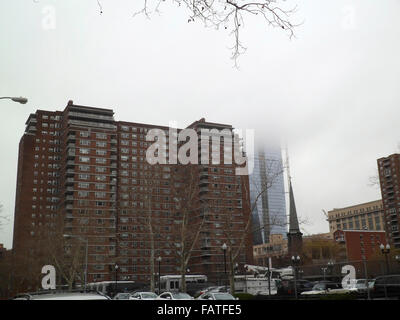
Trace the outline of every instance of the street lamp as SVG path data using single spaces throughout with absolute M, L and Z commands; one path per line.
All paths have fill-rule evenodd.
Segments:
M 161 263 L 162 259 L 160 255 L 157 259 L 158 265 L 158 294 L 161 294 L 161 284 L 160 279 L 161 273 L 160 275 Z
M 321 268 L 323 272 L 323 279 L 325 282 L 326 278 L 326 272 L 328 268 L 326 267 L 322 267 L 324 268 Z
M 22 104 L 26 104 L 28 101 L 28 99 L 23 97 L 0 97 L 0 99 L 9 99 L 15 102 L 21 103 Z
M 119 267 L 117 263 L 116 262 L 114 266 L 115 270 L 115 295 L 117 295 L 117 275 L 118 269 Z
M 226 243 L 223 243 L 222 248 L 224 255 L 224 267 L 225 281 L 227 280 L 227 276 L 226 263 L 226 253 L 227 247 Z
M 330 260 L 329 262 L 328 260 L 327 266 L 329 275 L 332 277 L 333 275 L 334 262 Z
M 239 270 L 239 264 L 237 263 L 235 263 L 234 269 L 236 274 L 238 274 Z
M 384 254 L 386 262 L 386 270 L 388 275 L 390 271 L 389 270 L 389 263 L 388 256 L 390 252 L 390 245 L 388 244 L 387 243 L 386 247 L 381 243 L 380 247 L 382 254 Z
M 400 268 L 400 255 L 396 255 L 395 258 L 399 265 Z
M 292 258 L 291 258 L 294 270 L 294 282 L 295 294 L 295 298 L 296 300 L 298 296 L 297 293 L 297 267 L 300 263 L 300 256 L 292 256 Z
M 85 242 L 85 248 L 86 246 L 85 253 L 85 265 L 84 282 L 84 290 L 86 293 L 87 283 L 88 263 L 88 239 L 83 238 L 79 236 L 71 235 L 64 234 L 63 237 L 66 238 L 75 238 L 84 242 Z

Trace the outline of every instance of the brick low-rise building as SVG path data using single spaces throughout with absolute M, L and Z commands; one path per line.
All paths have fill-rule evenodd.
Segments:
M 382 244 L 386 245 L 386 235 L 384 231 L 355 230 L 336 230 L 333 235 L 335 241 L 340 244 L 345 248 L 347 261 L 360 261 L 364 259 L 369 260 L 371 257 L 380 253 L 380 248 L 378 247 Z

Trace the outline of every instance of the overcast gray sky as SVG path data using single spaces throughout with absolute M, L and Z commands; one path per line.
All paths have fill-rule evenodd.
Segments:
M 2 152 L 0 171 L 0 201 L 4 206 L 3 214 L 10 215 L 12 221 L 0 230 L 0 242 L 11 248 L 16 182 L 18 146 L 28 115 L 37 109 L 63 110 L 70 98 L 77 104 L 114 109 L 117 120 L 167 125 L 172 120 L 182 127 L 203 117 L 212 122 L 231 123 L 234 127 L 255 129 L 257 133 L 279 132 L 289 143 L 290 169 L 299 217 L 310 219 L 310 224 L 304 226 L 304 233 L 328 232 L 328 225 L 321 211 L 379 199 L 381 190 L 368 186 L 368 178 L 376 173 L 376 159 L 398 151 L 400 103 L 399 77 L 400 69 L 400 0 L 323 1 L 317 0 L 299 1 L 295 21 L 305 21 L 296 31 L 296 38 L 291 40 L 281 30 L 269 28 L 256 17 L 246 20 L 241 40 L 248 50 L 239 60 L 240 70 L 234 69 L 229 48 L 233 43 L 226 30 L 205 29 L 200 23 L 187 23 L 187 13 L 181 8 L 165 3 L 161 16 L 155 15 L 149 20 L 141 16 L 132 17 L 141 2 L 137 0 L 102 0 L 103 14 L 99 14 L 97 0 L 61 0 L 55 1 L 1 0 L 0 5 L 0 96 L 25 96 L 30 100 L 25 106 L 0 99 L 0 148 Z

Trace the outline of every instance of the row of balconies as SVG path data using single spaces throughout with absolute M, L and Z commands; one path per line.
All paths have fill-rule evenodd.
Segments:
M 114 119 L 112 115 L 100 115 L 89 113 L 75 112 L 71 111 L 67 114 L 70 116 L 74 117 L 78 117 L 92 119 L 101 120 L 105 120 L 114 122 Z

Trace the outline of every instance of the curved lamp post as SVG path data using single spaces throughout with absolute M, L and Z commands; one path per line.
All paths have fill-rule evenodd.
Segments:
M 0 97 L 0 99 L 9 99 L 15 102 L 21 103 L 22 104 L 26 104 L 28 101 L 28 99 L 23 97 Z

